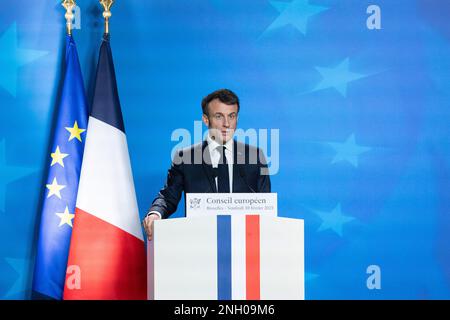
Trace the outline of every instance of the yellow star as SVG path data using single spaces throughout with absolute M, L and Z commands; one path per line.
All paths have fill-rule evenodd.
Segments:
M 77 122 L 76 120 L 73 127 L 66 127 L 64 128 L 70 132 L 70 136 L 68 141 L 70 141 L 75 138 L 77 138 L 81 143 L 81 133 L 82 133 L 87 130 L 85 129 L 80 129 L 78 126 Z
M 63 213 L 56 213 L 57 216 L 61 218 L 59 226 L 60 227 L 65 224 L 70 225 L 68 226 L 73 227 L 72 222 L 73 217 L 74 219 L 75 214 L 73 214 L 69 213 L 69 211 L 67 205 Z
M 47 196 L 47 198 L 51 197 L 52 195 L 56 195 L 60 200 L 61 198 L 61 196 L 60 191 L 67 186 L 63 185 L 58 185 L 58 183 L 56 177 L 53 180 L 52 184 L 47 184 L 46 186 L 49 190 L 49 192 Z
M 64 167 L 63 159 L 69 155 L 70 154 L 61 153 L 59 149 L 59 147 L 58 145 L 54 153 L 51 153 L 52 162 L 51 165 L 52 166 L 57 163 Z

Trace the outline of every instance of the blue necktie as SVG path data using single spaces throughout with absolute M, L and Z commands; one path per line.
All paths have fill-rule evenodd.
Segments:
M 225 154 L 225 151 L 226 147 L 222 146 L 218 148 L 218 149 L 220 153 L 220 157 L 218 167 L 218 192 L 221 193 L 229 193 L 230 191 L 229 178 L 229 171 L 227 161 Z

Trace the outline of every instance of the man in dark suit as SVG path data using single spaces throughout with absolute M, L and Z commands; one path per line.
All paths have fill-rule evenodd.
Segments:
M 236 193 L 249 192 L 271 192 L 271 188 L 267 165 L 263 152 L 258 148 L 234 141 L 233 136 L 237 126 L 238 116 L 240 107 L 238 97 L 231 90 L 222 89 L 213 92 L 202 100 L 202 120 L 208 128 L 208 135 L 206 140 L 201 143 L 194 145 L 177 152 L 169 169 L 166 183 L 153 202 L 143 222 L 148 238 L 152 239 L 152 231 L 153 221 L 162 218 L 168 218 L 176 209 L 183 193 L 195 193 L 232 192 Z

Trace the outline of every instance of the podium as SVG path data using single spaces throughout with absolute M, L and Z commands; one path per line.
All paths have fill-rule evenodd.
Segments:
M 163 300 L 259 300 L 304 299 L 304 229 L 303 220 L 264 215 L 242 214 L 227 215 L 217 214 L 155 221 L 153 240 L 148 242 L 147 250 L 148 284 L 148 299 Z

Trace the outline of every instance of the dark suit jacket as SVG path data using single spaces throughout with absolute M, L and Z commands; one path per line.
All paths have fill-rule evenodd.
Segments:
M 171 167 L 168 172 L 166 184 L 160 191 L 150 207 L 149 211 L 157 211 L 162 214 L 162 218 L 166 218 L 176 211 L 179 202 L 183 191 L 186 193 L 213 193 L 217 192 L 214 170 L 211 164 L 209 151 L 207 148 L 207 140 L 177 152 L 172 162 Z M 271 192 L 271 187 L 266 160 L 262 151 L 258 148 L 234 141 L 233 158 L 234 156 L 233 171 L 233 193 L 257 192 L 266 193 Z

